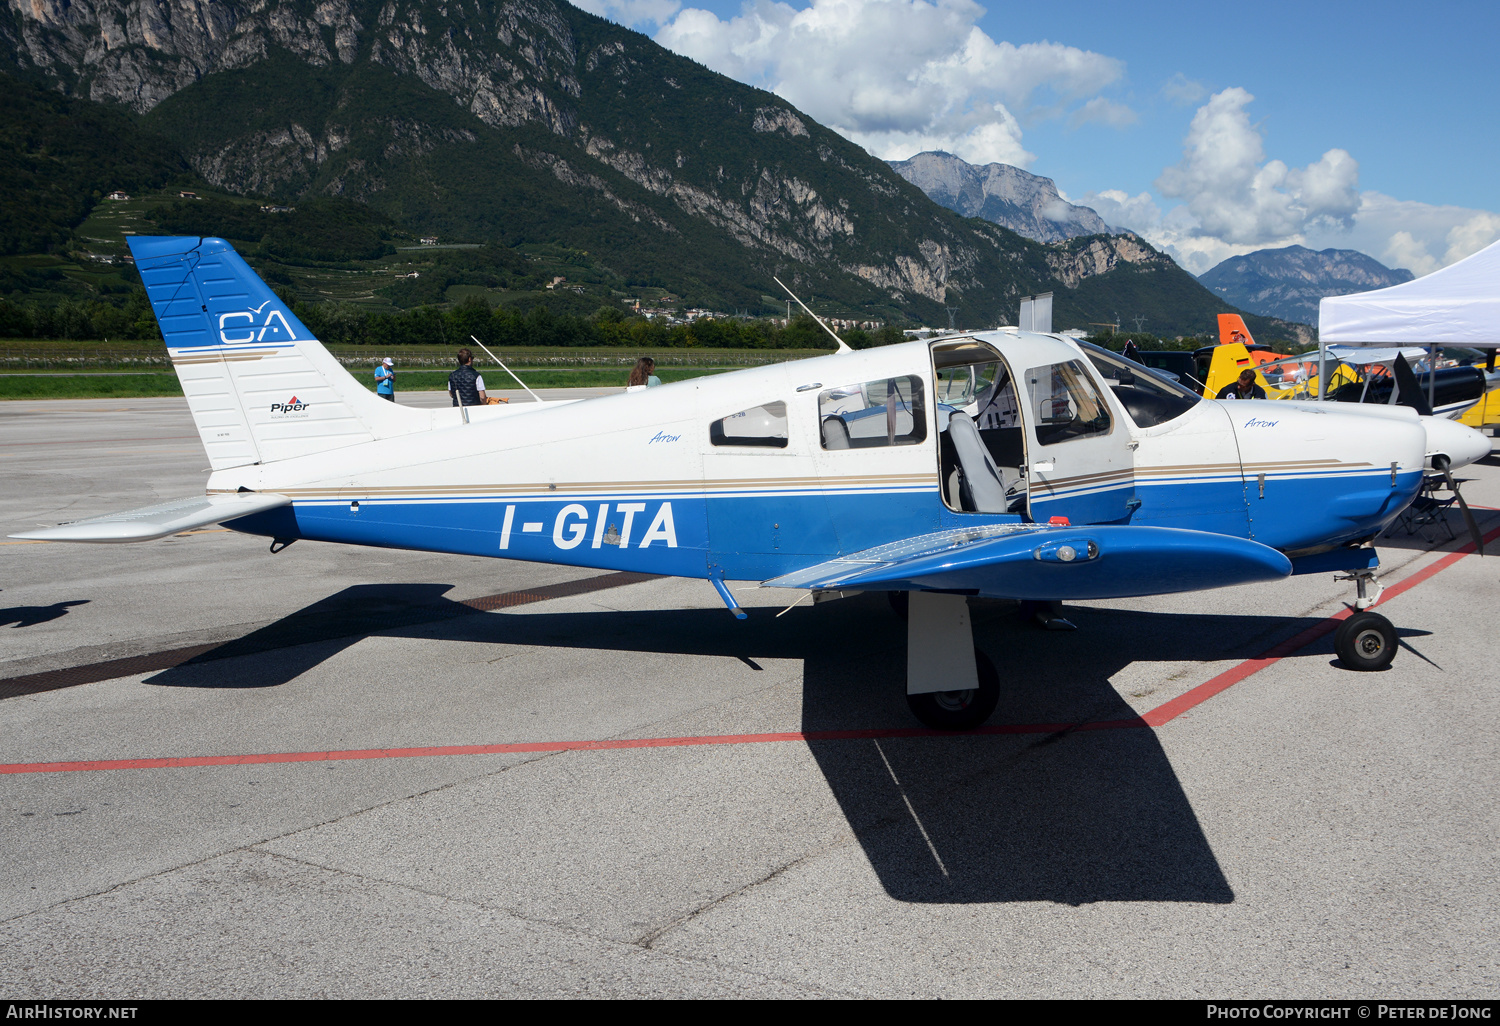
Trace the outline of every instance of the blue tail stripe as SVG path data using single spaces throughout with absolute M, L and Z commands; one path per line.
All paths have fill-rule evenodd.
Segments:
M 131 236 L 127 238 L 165 340 L 170 349 L 194 348 L 220 350 L 246 346 L 283 346 L 315 337 L 224 240 L 210 237 L 153 237 Z

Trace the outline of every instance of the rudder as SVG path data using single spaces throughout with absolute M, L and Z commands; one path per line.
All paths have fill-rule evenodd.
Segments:
M 1254 340 L 1240 315 L 1221 313 L 1217 315 L 1220 345 L 1231 344 L 1241 344 L 1249 346 L 1254 344 Z
M 128 243 L 214 471 L 292 458 L 427 428 L 431 422 L 423 413 L 380 400 L 350 375 L 224 239 L 219 238 L 128 236 Z

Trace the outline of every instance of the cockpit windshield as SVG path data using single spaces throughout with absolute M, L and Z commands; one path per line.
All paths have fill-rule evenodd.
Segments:
M 1109 386 L 1138 427 L 1150 427 L 1165 423 L 1186 413 L 1202 400 L 1201 396 L 1177 382 L 1149 368 L 1093 344 L 1080 342 L 1080 347 Z

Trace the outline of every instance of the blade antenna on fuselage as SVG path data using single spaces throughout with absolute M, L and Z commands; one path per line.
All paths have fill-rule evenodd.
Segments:
M 486 354 L 512 377 L 538 403 L 545 402 L 533 391 L 512 371 L 479 341 L 476 337 L 471 334 L 471 338 Z
M 774 275 L 773 278 L 803 310 L 809 314 L 837 343 L 839 353 L 852 352 L 853 350 L 817 315 L 806 306 L 794 292 Z

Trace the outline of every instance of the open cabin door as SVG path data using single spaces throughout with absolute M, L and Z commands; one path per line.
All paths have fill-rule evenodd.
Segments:
M 1012 371 L 998 351 L 984 343 L 967 338 L 936 343 L 932 350 L 939 433 L 939 483 L 945 505 L 954 512 L 988 514 L 1026 514 L 1026 445 Z
M 1080 357 L 1058 359 L 1049 353 L 1049 361 L 1023 370 L 1017 394 L 1029 446 L 1028 487 L 1031 518 L 1044 523 L 1055 517 L 1067 517 L 1071 524 L 1111 523 L 1127 519 L 1135 508 L 1134 449 L 1129 429 L 1114 413 Z

